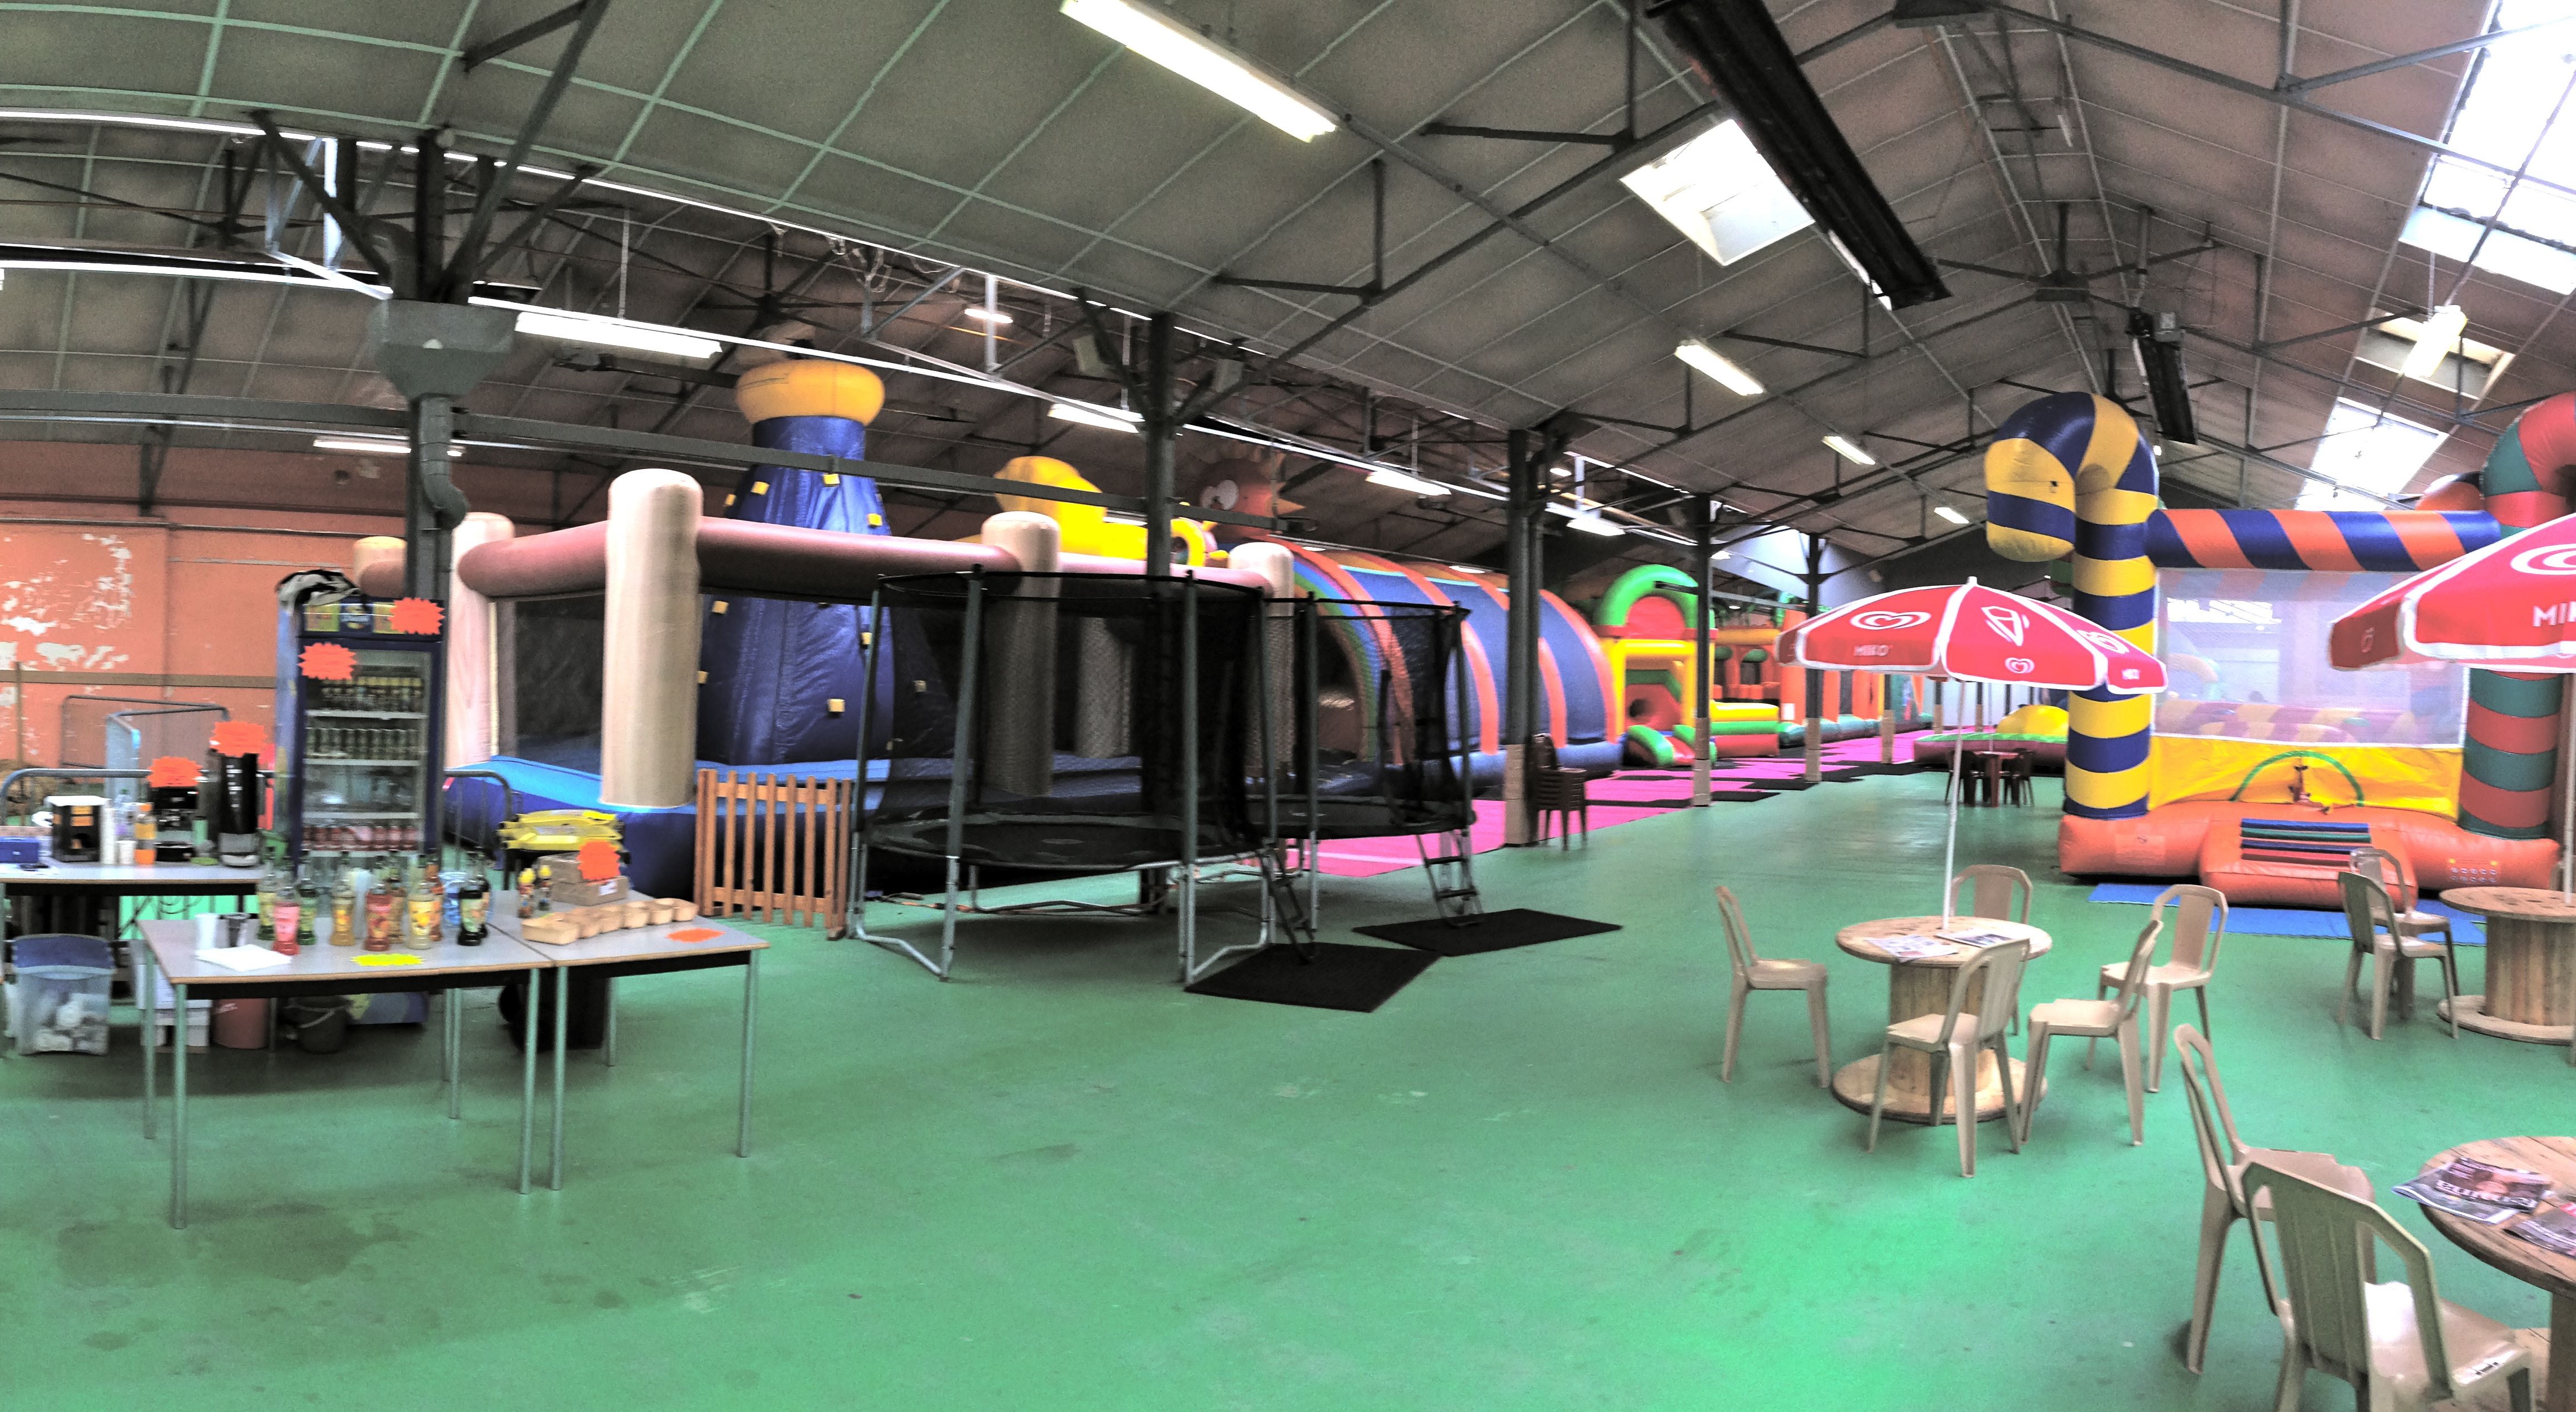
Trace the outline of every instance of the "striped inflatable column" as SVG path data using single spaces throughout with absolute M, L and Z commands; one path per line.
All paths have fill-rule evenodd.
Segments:
M 2548 837 L 2558 742 L 2561 734 L 2564 680 L 2560 675 L 2471 671 L 2459 823 L 2470 831 L 2498 838 Z M 2569 514 L 2565 472 L 2576 463 L 2576 394 L 2562 393 L 2524 410 L 2492 450 L 2479 476 L 2488 511 L 2512 533 Z
M 2073 553 L 2074 611 L 2150 652 L 2155 651 L 2156 576 L 2146 553 L 2146 524 L 2159 505 L 2154 456 L 2131 416 L 2114 402 L 2090 394 L 2065 392 L 2033 401 L 2004 421 L 1986 455 L 1990 547 L 2007 559 L 2042 563 Z M 2078 692 L 2070 702 L 2065 812 L 2105 820 L 2145 814 L 2149 787 L 2146 768 L 2155 697 L 2097 691 Z

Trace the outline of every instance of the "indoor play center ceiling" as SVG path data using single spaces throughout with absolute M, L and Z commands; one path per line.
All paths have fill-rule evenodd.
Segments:
M 1000 376 L 1038 391 L 1114 403 L 1064 339 L 1077 287 L 1127 311 L 1174 310 L 1187 330 L 1295 359 L 1220 408 L 1239 423 L 1463 481 L 1495 474 L 1502 430 L 1577 410 L 1587 494 L 1670 526 L 1672 488 L 1718 493 L 1732 519 L 1822 533 L 1861 558 L 1960 532 L 1937 509 L 1979 519 L 1979 439 L 2037 392 L 2094 389 L 2145 407 L 2128 309 L 2178 317 L 2200 441 L 2167 447 L 2168 476 L 2221 503 L 2292 504 L 2339 395 L 2448 434 L 2407 491 L 2481 461 L 2514 404 L 2576 385 L 2565 297 L 2448 262 L 2429 300 L 2424 252 L 2399 240 L 2438 138 L 2481 51 L 2473 48 L 2309 88 L 2292 83 L 2464 41 L 2499 22 L 2490 0 L 2026 0 L 1931 28 L 1887 22 L 1888 0 L 1774 0 L 1770 10 L 1869 175 L 1946 280 L 1950 298 L 1883 310 L 1814 226 L 1719 265 L 1620 182 L 1643 148 L 1427 132 L 1435 124 L 1581 133 L 1697 133 L 1724 113 L 1656 17 L 1621 0 L 1179 0 L 1174 9 L 1289 77 L 1342 122 L 1302 142 L 1078 25 L 1045 0 L 610 0 L 530 161 L 598 173 L 484 272 L 537 302 L 740 335 L 801 318 L 819 347 Z M 311 205 L 267 216 L 287 188 L 245 178 L 247 114 L 267 108 L 289 132 L 365 138 L 357 199 L 402 208 L 409 177 L 381 147 L 435 127 L 462 153 L 506 153 L 576 25 L 467 66 L 467 53 L 559 8 L 561 0 L 161 0 L 152 6 L 0 3 L 0 242 L 17 246 L 0 298 L 0 388 L 149 391 L 391 405 L 362 352 L 366 299 L 340 289 L 44 269 L 49 250 L 180 251 L 260 262 L 266 221 L 287 256 L 327 258 Z M 893 376 L 872 457 L 987 474 L 1035 443 L 1132 492 L 1137 439 L 1044 419 L 1045 404 L 973 384 Z M 739 442 L 721 381 L 526 340 L 476 410 Z M 1283 473 L 1319 537 L 1451 558 L 1492 552 L 1498 506 L 1468 494 L 1427 501 L 1333 461 L 1292 456 Z M 2354 325 L 2439 301 L 2465 306 L 2472 336 L 2513 356 L 2474 402 L 2363 361 Z M 1705 336 L 1767 388 L 1747 398 L 1685 373 L 1674 347 Z M 485 447 L 479 460 L 603 476 L 617 465 Z M 18 421 L 6 435 L 135 439 L 137 426 Z M 182 441 L 293 446 L 257 431 L 189 429 Z M 1620 550 L 1669 560 L 1679 537 L 1628 536 Z M 1234 449 L 1188 436 L 1181 476 Z M 1879 465 L 1845 462 L 1820 437 L 1856 438 Z M 977 320 L 992 271 L 1007 328 Z M 1240 278 L 1353 287 L 1349 293 L 1251 287 Z M 533 203 L 561 183 L 530 176 L 513 195 Z M 74 114 L 205 120 L 145 125 Z

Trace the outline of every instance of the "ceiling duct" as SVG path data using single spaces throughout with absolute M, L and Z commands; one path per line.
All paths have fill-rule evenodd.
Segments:
M 1801 71 L 1795 57 L 1761 0 L 1671 0 L 1655 12 L 1669 35 L 1714 92 L 1730 104 L 1757 149 L 1817 223 L 1841 241 L 1893 308 L 1904 308 L 1950 297 L 1931 261 L 1912 240 Z
M 2183 332 L 2176 316 L 2170 312 L 2153 314 L 2141 309 L 2130 309 L 2128 329 L 2159 433 L 2169 442 L 2195 443 L 2199 441 L 2182 354 Z

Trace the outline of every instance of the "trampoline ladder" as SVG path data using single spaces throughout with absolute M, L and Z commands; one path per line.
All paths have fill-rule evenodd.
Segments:
M 1257 856 L 1265 894 L 1264 920 L 1264 944 L 1273 944 L 1272 936 L 1297 948 L 1301 954 L 1313 957 L 1316 938 L 1316 923 L 1298 886 L 1301 873 L 1288 867 L 1283 848 L 1262 849 Z
M 1435 906 L 1440 918 L 1452 925 L 1463 925 L 1482 914 L 1481 896 L 1474 880 L 1472 866 L 1473 845 L 1471 835 L 1465 830 L 1441 832 L 1438 853 L 1425 841 L 1430 835 L 1413 835 Z

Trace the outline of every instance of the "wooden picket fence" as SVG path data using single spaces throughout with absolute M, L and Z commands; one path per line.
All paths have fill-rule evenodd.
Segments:
M 845 935 L 849 858 L 857 794 L 853 782 L 701 768 L 697 775 L 696 803 L 695 896 L 702 915 L 757 915 L 761 921 L 824 926 L 831 937 Z

